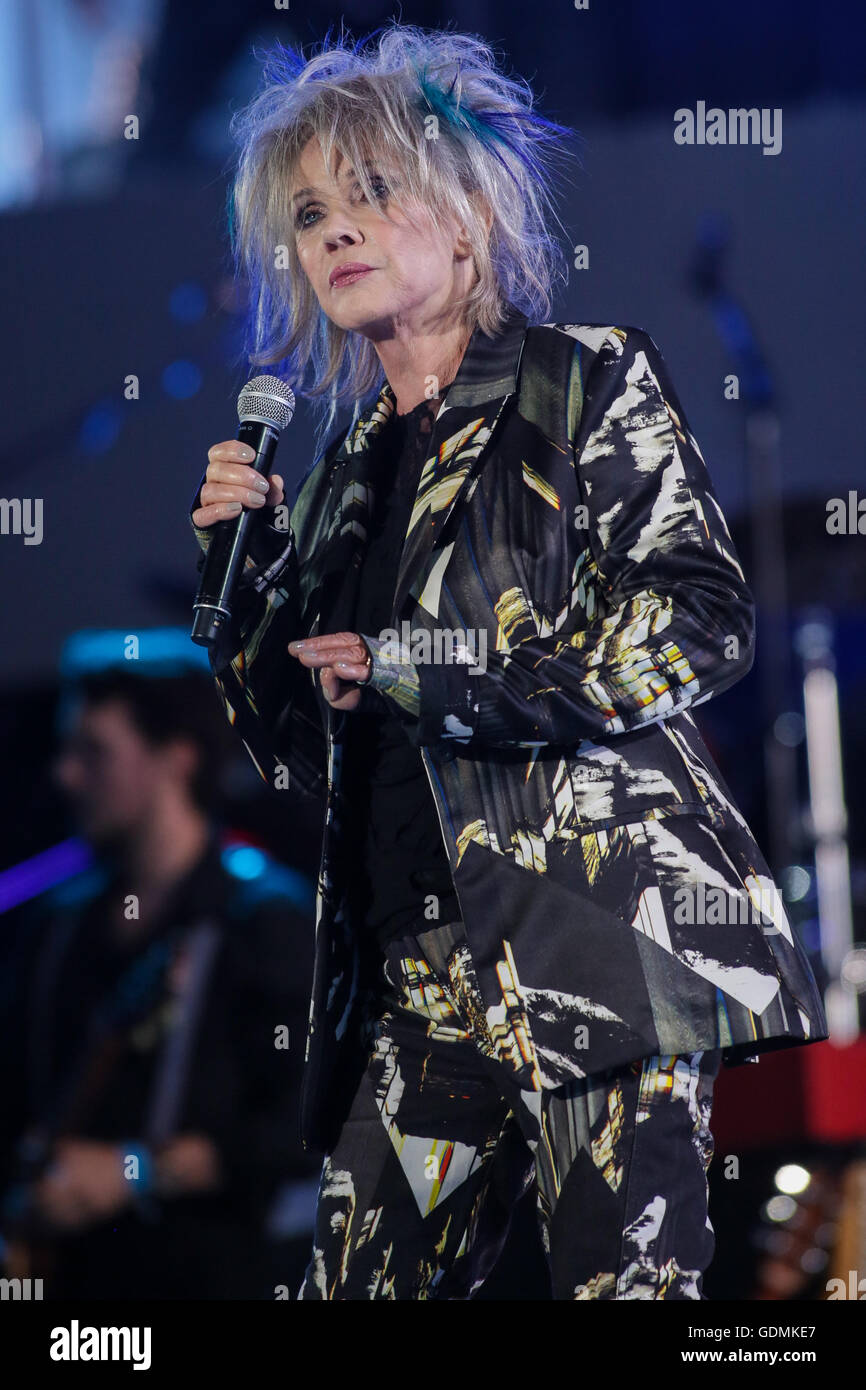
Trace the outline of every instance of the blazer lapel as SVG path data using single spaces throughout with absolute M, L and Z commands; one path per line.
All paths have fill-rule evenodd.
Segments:
M 449 406 L 447 397 L 437 416 L 430 441 L 428 456 L 422 468 L 415 500 L 401 554 L 391 620 L 391 625 L 398 624 L 408 593 L 420 599 L 429 571 L 429 564 L 447 522 L 465 493 L 480 464 L 509 393 L 471 406 Z
M 486 337 L 476 325 L 454 379 L 436 417 L 401 553 L 391 623 L 398 623 L 409 592 L 419 598 L 427 576 L 428 563 L 446 523 L 477 472 L 505 403 L 515 391 L 520 358 L 528 321 L 526 315 L 509 304 L 506 321 L 496 337 Z M 375 489 L 378 449 L 382 434 L 395 409 L 395 395 L 386 380 L 374 405 L 350 428 L 332 461 L 338 472 L 338 518 L 325 562 L 326 586 L 314 632 L 352 630 L 359 569 L 363 561 Z
M 373 407 L 350 428 L 332 462 L 336 480 L 336 523 L 331 530 L 323 563 L 323 576 L 318 615 L 309 635 L 352 630 L 353 626 L 359 569 L 365 552 L 373 498 L 372 478 L 375 470 L 374 439 L 384 427 L 393 412 L 393 400 L 386 383 Z

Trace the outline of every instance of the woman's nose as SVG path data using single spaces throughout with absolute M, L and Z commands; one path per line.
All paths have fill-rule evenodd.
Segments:
M 323 240 L 326 245 L 349 244 L 357 244 L 361 239 L 360 231 L 357 226 L 349 216 L 341 210 L 335 210 L 324 216 L 320 225 Z

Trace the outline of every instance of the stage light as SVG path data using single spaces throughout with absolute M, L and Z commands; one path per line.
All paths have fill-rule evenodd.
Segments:
M 765 1219 L 777 1223 L 782 1223 L 790 1219 L 797 1210 L 797 1204 L 791 1196 L 777 1195 L 767 1200 L 762 1209 L 762 1214 Z
M 190 399 L 200 390 L 202 382 L 202 374 L 200 369 L 195 363 L 181 359 L 169 364 L 162 372 L 162 383 L 164 391 L 174 399 L 183 400 Z
M 791 865 L 782 871 L 780 877 L 782 882 L 784 898 L 790 902 L 801 901 L 808 894 L 811 884 L 811 876 L 808 870 L 800 865 Z
M 266 859 L 263 853 L 254 847 L 243 845 L 224 850 L 222 854 L 222 861 L 227 870 L 236 877 L 245 880 L 250 880 L 258 877 L 266 870 Z
M 811 1175 L 808 1170 L 797 1164 L 786 1164 L 779 1168 L 774 1175 L 774 1183 L 778 1190 L 783 1193 L 793 1195 L 802 1193 L 808 1186 L 811 1180 Z
M 796 711 L 788 711 L 779 715 L 775 721 L 773 727 L 774 735 L 777 741 L 787 747 L 795 747 L 803 742 L 805 735 L 805 721 L 802 715 Z
M 121 425 L 121 413 L 117 406 L 110 401 L 93 406 L 84 417 L 79 431 L 79 445 L 86 453 L 103 453 L 112 447 L 119 436 Z

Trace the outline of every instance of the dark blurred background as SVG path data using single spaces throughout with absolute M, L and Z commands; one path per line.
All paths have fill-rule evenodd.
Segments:
M 6 523 L 0 541 L 1 758 L 4 769 L 2 870 L 12 870 L 76 833 L 47 770 L 55 749 L 61 647 L 79 629 L 138 630 L 191 623 L 198 550 L 186 516 L 212 441 L 235 434 L 237 392 L 249 375 L 241 351 L 242 288 L 230 280 L 225 209 L 230 157 L 227 122 L 257 86 L 256 48 L 280 40 L 312 45 L 342 21 L 357 37 L 389 19 L 479 33 L 535 88 L 543 111 L 579 131 L 580 164 L 560 196 L 569 264 L 585 249 L 550 320 L 644 326 L 661 348 L 706 461 L 758 603 L 758 656 L 749 677 L 695 715 L 768 859 L 830 1002 L 837 1052 L 825 1066 L 800 1048 L 720 1077 L 711 1199 L 719 1252 L 705 1283 L 710 1298 L 820 1298 L 846 1232 L 863 1219 L 862 1171 L 863 990 L 866 985 L 866 729 L 866 474 L 862 438 L 866 216 L 866 23 L 862 9 L 841 1 L 771 0 L 700 8 L 683 0 L 612 0 L 583 7 L 547 0 L 533 7 L 468 0 L 445 12 L 433 3 L 268 4 L 218 0 L 9 0 L 0 9 L 0 272 L 4 276 L 6 419 L 0 444 L 4 497 L 43 500 L 43 536 L 33 545 Z M 243 751 L 235 749 L 222 783 L 226 829 L 312 879 L 321 835 L 316 820 L 267 797 Z M 757 144 L 677 144 L 674 113 L 700 104 L 777 111 L 782 147 L 772 154 Z M 544 1275 L 526 1201 L 507 1254 L 481 1297 L 544 1297 Z M 281 470 L 294 481 L 311 461 L 313 419 L 303 402 L 280 449 Z M 845 525 L 828 525 L 833 498 L 844 502 Z M 826 1103 L 832 1076 L 845 1078 L 837 1105 Z M 725 1176 L 723 1155 L 739 1157 L 738 1177 Z

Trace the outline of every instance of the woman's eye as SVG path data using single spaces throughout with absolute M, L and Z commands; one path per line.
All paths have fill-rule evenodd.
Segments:
M 306 214 L 315 210 L 308 204 L 299 209 L 296 215 L 295 223 L 298 229 L 302 229 L 313 224 L 306 221 Z
M 380 201 L 387 199 L 389 190 L 386 182 L 384 178 L 377 175 L 370 176 L 370 183 L 376 198 Z M 360 194 L 362 198 L 365 196 L 359 183 L 354 186 Z

